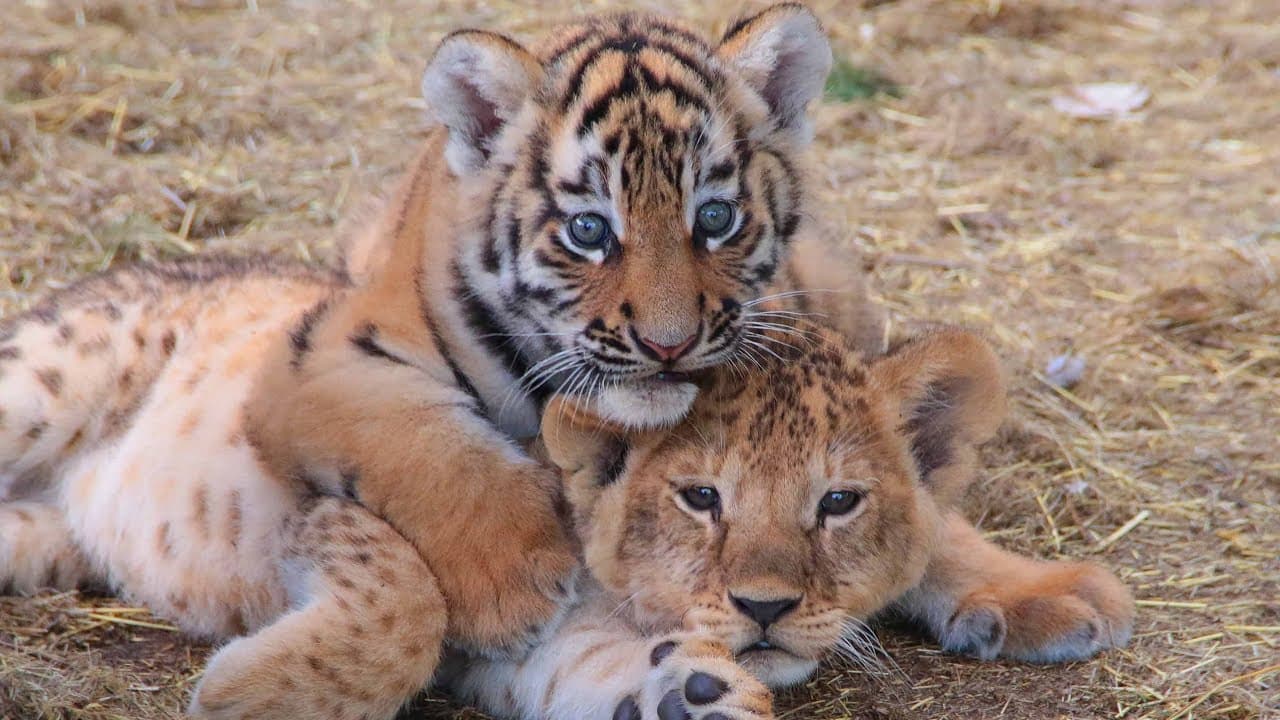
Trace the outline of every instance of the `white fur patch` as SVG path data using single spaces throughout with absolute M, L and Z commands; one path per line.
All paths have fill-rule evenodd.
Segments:
M 818 661 L 806 659 L 778 652 L 752 653 L 738 657 L 739 664 L 768 687 L 778 689 L 794 686 L 805 682 L 814 675 L 819 665 Z
M 638 382 L 612 386 L 601 391 L 596 398 L 596 412 L 604 419 L 631 429 L 666 427 L 680 422 L 688 413 L 697 395 L 698 388 L 690 383 L 673 383 L 654 380 L 646 380 Z

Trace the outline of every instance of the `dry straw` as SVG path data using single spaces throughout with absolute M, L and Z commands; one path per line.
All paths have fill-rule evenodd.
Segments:
M 954 659 L 894 628 L 881 634 L 905 677 L 833 669 L 782 699 L 786 718 L 1263 718 L 1280 713 L 1280 455 L 1277 451 L 1280 399 L 1280 9 L 1274 1 L 952 0 L 815 1 L 842 60 L 891 79 L 897 94 L 825 104 L 818 113 L 815 215 L 862 252 L 899 330 L 922 320 L 964 323 L 987 332 L 1012 373 L 1014 411 L 990 450 L 971 512 L 1001 545 L 1043 557 L 1088 557 L 1116 568 L 1142 601 L 1131 647 L 1087 663 L 1047 668 Z M 214 0 L 17 0 L 6 4 L 0 30 L 0 300 L 8 312 L 26 305 L 38 290 L 123 261 L 214 250 L 275 252 L 315 261 L 331 256 L 334 222 L 393 174 L 423 131 L 416 81 L 434 40 L 459 24 L 498 27 L 523 36 L 605 3 L 432 2 L 401 0 L 316 3 Z M 56 595 L 0 601 L 0 718 L 168 718 L 177 712 L 206 652 L 145 613 L 94 597 Z M 1125 119 L 1081 120 L 1055 111 L 1050 100 L 1076 83 L 1135 82 L 1150 90 L 1150 102 Z M 1052 357 L 1071 351 L 1087 362 L 1080 383 L 1064 390 L 1038 376 Z M 701 11 L 649 1 L 715 31 L 744 6 L 735 0 Z M 428 698 L 415 715 L 479 717 Z

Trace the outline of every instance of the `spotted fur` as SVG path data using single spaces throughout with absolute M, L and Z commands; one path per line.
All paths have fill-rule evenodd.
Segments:
M 656 377 L 732 362 L 765 316 L 758 302 L 803 234 L 801 153 L 809 137 L 804 109 L 820 91 L 831 56 L 816 19 L 800 6 L 783 5 L 764 11 L 715 44 L 670 20 L 637 14 L 584 19 L 528 49 L 493 32 L 463 31 L 446 37 L 427 66 L 422 87 L 436 125 L 386 201 L 348 225 L 341 271 L 320 273 L 277 261 L 200 258 L 110 272 L 55 293 L 0 328 L 0 582 L 21 590 L 101 580 L 199 635 L 232 641 L 215 656 L 191 704 L 193 715 L 209 718 L 383 718 L 430 676 L 443 642 L 488 658 L 521 655 L 541 638 L 572 596 L 577 559 L 561 516 L 558 477 L 524 453 L 520 441 L 536 433 L 545 392 L 594 397 L 633 427 L 669 425 L 685 414 L 697 388 Z M 612 236 L 596 253 L 571 244 L 566 228 L 575 214 L 589 210 L 609 219 Z M 715 238 L 694 231 L 693 216 L 709 198 L 734 207 L 734 226 Z M 663 360 L 663 350 L 691 336 L 687 354 Z
M 1004 413 L 1004 392 L 995 356 L 983 341 L 968 333 L 946 329 L 918 339 L 870 362 L 847 347 L 841 337 L 810 325 L 801 344 L 793 327 L 774 334 L 778 353 L 744 374 L 719 370 L 695 403 L 691 417 L 673 429 L 635 432 L 602 419 L 580 404 L 557 400 L 543 419 L 548 453 L 562 468 L 592 582 L 568 623 L 523 663 L 476 662 L 457 683 L 463 696 L 505 717 L 762 720 L 773 717 L 770 689 L 805 681 L 826 654 L 874 666 L 882 653 L 863 621 L 891 610 L 919 622 L 950 652 L 1042 662 L 1082 659 L 1127 641 L 1132 627 L 1133 599 L 1111 573 L 1092 563 L 1042 562 L 1007 553 L 986 540 L 956 511 L 957 498 L 976 473 L 975 448 L 993 434 Z M 822 513 L 823 499 L 831 491 L 855 492 L 858 500 L 847 513 Z M 694 506 L 684 492 L 699 485 L 716 489 L 720 499 L 715 508 Z

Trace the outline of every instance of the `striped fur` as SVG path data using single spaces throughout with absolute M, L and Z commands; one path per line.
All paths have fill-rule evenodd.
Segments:
M 424 93 L 438 123 L 386 202 L 348 226 L 343 271 L 317 274 L 284 263 L 206 258 L 111 272 L 62 291 L 0 326 L 0 581 L 19 590 L 102 581 L 202 636 L 232 640 L 215 655 L 191 703 L 199 718 L 384 718 L 431 675 L 444 642 L 491 659 L 527 653 L 559 618 L 573 594 L 578 561 L 563 521 L 559 478 L 525 453 L 519 440 L 536 433 L 544 392 L 594 395 L 631 425 L 670 424 L 687 411 L 696 388 L 678 374 L 729 362 L 740 349 L 750 304 L 774 278 L 802 225 L 800 151 L 808 138 L 804 108 L 820 90 L 830 56 L 816 20 L 799 6 L 781 5 L 746 21 L 717 46 L 667 20 L 637 15 L 587 19 L 528 50 L 492 32 L 466 31 L 446 37 L 424 73 Z M 616 236 L 596 251 L 574 250 L 567 228 L 574 214 L 590 210 L 607 218 Z M 732 231 L 699 235 L 693 229 L 700 202 L 732 206 Z M 668 363 L 657 350 L 693 334 L 692 350 Z
M 503 391 L 486 399 L 505 421 L 531 417 L 515 408 L 538 403 L 552 390 L 607 398 L 623 421 L 641 425 L 672 423 L 685 411 L 691 395 L 653 379 L 659 372 L 692 372 L 727 362 L 740 352 L 745 308 L 772 284 L 802 223 L 804 194 L 800 152 L 808 139 L 804 107 L 820 90 L 831 56 L 815 19 L 800 7 L 785 4 L 735 28 L 717 48 L 673 20 L 633 14 L 590 18 L 567 28 L 527 51 L 499 36 L 469 32 L 445 40 L 423 83 L 428 102 L 450 133 L 443 152 L 459 180 L 459 201 L 468 216 L 449 224 L 457 234 L 447 274 L 428 284 L 458 319 L 452 332 L 478 341 Z M 567 227 L 578 213 L 594 213 L 608 222 L 610 238 L 599 248 L 577 248 Z M 709 238 L 695 222 L 699 207 L 713 200 L 732 206 L 732 230 Z M 642 339 L 672 347 L 692 337 L 692 348 L 673 362 L 654 355 Z M 507 77 L 491 78 L 488 67 L 527 75 L 520 91 Z M 487 134 L 474 128 L 477 114 L 496 119 Z M 479 368 L 472 352 L 462 366 Z M 797 43 L 804 52 L 781 53 Z

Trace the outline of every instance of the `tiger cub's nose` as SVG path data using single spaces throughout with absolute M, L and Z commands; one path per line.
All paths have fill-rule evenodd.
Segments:
M 665 362 L 673 362 L 688 352 L 696 341 L 697 333 L 693 333 L 675 345 L 665 345 L 640 335 L 636 333 L 636 337 L 642 350 L 656 359 Z

